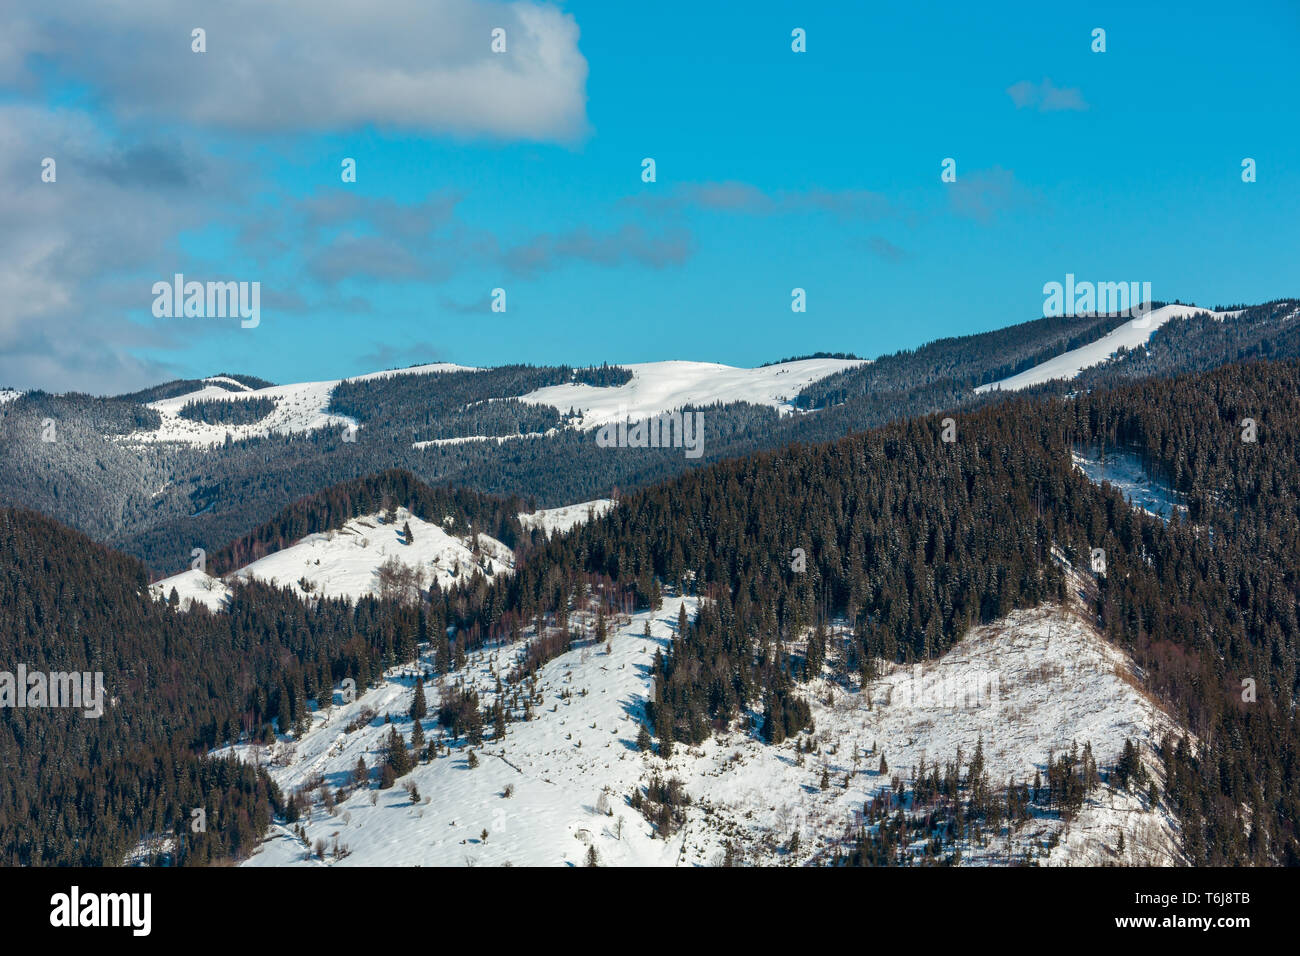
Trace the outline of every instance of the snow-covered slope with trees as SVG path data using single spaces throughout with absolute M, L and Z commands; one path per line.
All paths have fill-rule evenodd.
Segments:
M 688 406 L 701 406 L 717 403 L 746 402 L 774 407 L 784 412 L 792 408 L 791 403 L 801 390 L 812 383 L 842 370 L 866 364 L 864 360 L 805 359 L 756 368 L 738 368 L 720 364 L 691 361 L 667 361 L 626 365 L 633 378 L 625 384 L 607 387 L 570 383 L 542 388 L 521 396 L 521 401 L 552 406 L 566 412 L 572 408 L 582 416 L 575 426 L 587 430 L 618 420 L 621 415 L 637 420 Z
M 214 377 L 204 381 L 212 383 L 201 389 L 178 396 L 149 403 L 149 407 L 158 412 L 162 420 L 160 428 L 133 432 L 123 439 L 132 442 L 179 442 L 202 446 L 220 445 L 228 437 L 233 440 L 330 428 L 345 428 L 356 423 L 349 417 L 328 413 L 330 395 L 341 380 L 334 380 L 278 385 L 254 389 L 228 378 Z M 179 413 L 184 406 L 194 400 L 243 401 L 257 398 L 274 401 L 275 409 L 259 421 L 245 424 L 210 424 L 184 418 Z M 402 375 L 428 374 L 452 371 L 472 371 L 467 367 L 444 363 L 377 372 L 355 377 L 362 380 Z M 238 390 L 232 391 L 216 382 L 229 384 Z
M 1015 391 L 1057 379 L 1073 379 L 1083 370 L 1106 362 L 1121 350 L 1144 347 L 1154 333 L 1169 320 L 1207 313 L 1219 320 L 1239 314 L 1235 312 L 1216 312 L 1191 306 L 1174 304 L 1154 309 L 1145 316 L 1133 319 L 1091 343 L 1059 355 L 1014 376 L 976 388 L 976 392 L 995 390 Z
M 1072 460 L 1075 467 L 1096 484 L 1108 483 L 1114 486 L 1132 506 L 1167 521 L 1175 512 L 1187 510 L 1182 497 L 1166 484 L 1152 477 L 1143 466 L 1137 454 L 1125 449 L 1108 449 L 1104 454 L 1098 449 L 1075 449 L 1072 453 Z
M 532 513 L 523 513 L 519 515 L 520 523 L 526 528 L 538 528 L 544 530 L 548 536 L 557 532 L 566 532 L 575 526 L 605 514 L 616 503 L 609 499 L 595 499 L 595 500 L 549 509 L 540 509 Z
M 708 865 L 724 861 L 770 864 L 828 862 L 869 801 L 894 798 L 896 784 L 922 767 L 961 758 L 964 776 L 978 748 L 992 786 L 1046 780 L 1049 757 L 1088 745 L 1103 773 L 1118 761 L 1128 739 L 1137 745 L 1151 774 L 1158 774 L 1151 747 L 1175 725 L 1137 685 L 1128 661 L 1074 611 L 1045 606 L 976 630 L 945 657 L 914 668 L 894 667 L 868 688 L 846 687 L 827 672 L 805 686 L 817 729 L 772 746 L 758 738 L 759 714 L 696 747 L 677 746 L 667 759 L 637 745 L 655 654 L 669 647 L 681 607 L 693 611 L 696 599 L 668 597 L 660 610 L 633 615 L 611 630 L 607 647 L 590 638 L 592 621 L 576 616 L 580 638 L 572 649 L 543 666 L 532 682 L 497 684 L 514 668 L 518 647 L 497 647 L 472 655 L 463 671 L 428 682 L 422 737 L 443 740 L 436 757 L 425 755 L 390 789 L 378 789 L 378 770 L 394 732 L 410 743 L 417 673 L 432 673 L 431 657 L 388 673 L 381 685 L 344 704 L 339 693 L 300 740 L 233 748 L 246 759 L 265 763 L 285 794 L 301 791 L 306 805 L 300 821 L 276 827 L 247 865 L 579 865 L 593 858 L 601 865 Z M 1144 788 L 1123 789 L 1100 784 L 1071 818 L 1036 809 L 1011 836 L 962 844 L 963 862 L 995 864 L 1030 858 L 1041 863 L 1179 863 L 1177 825 L 1164 803 L 1151 804 Z M 484 706 L 492 705 L 501 686 L 510 716 L 503 739 L 488 725 L 479 742 L 453 738 L 438 723 L 439 708 L 462 685 L 476 689 Z M 633 807 L 633 794 L 676 777 L 685 800 L 668 819 Z M 367 769 L 358 787 L 358 761 Z
M 290 546 L 262 558 L 225 577 L 229 581 L 251 578 L 291 589 L 305 599 L 312 596 L 356 599 L 364 595 L 381 593 L 384 587 L 426 589 L 435 582 L 444 589 L 479 572 L 487 577 L 512 572 L 515 558 L 510 548 L 486 534 L 478 534 L 475 541 L 448 533 L 442 526 L 422 520 L 400 507 L 392 524 L 381 513 L 352 519 L 337 530 L 310 535 Z M 194 599 L 216 610 L 229 589 L 226 583 L 193 569 L 154 583 L 150 589 L 155 596 L 166 600 L 175 586 L 183 610 Z M 408 569 L 411 575 L 393 575 L 394 568 Z

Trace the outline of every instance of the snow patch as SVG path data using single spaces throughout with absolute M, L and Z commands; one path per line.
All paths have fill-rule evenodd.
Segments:
M 156 600 L 168 600 L 173 587 L 177 591 L 179 600 L 179 611 L 189 611 L 195 603 L 203 604 L 211 611 L 216 612 L 221 610 L 230 594 L 230 588 L 225 582 L 196 569 L 191 569 L 184 572 L 160 580 L 149 587 L 150 593 Z
M 1098 449 L 1076 450 L 1071 451 L 1073 465 L 1097 485 L 1107 482 L 1114 486 L 1132 506 L 1166 521 L 1177 511 L 1185 512 L 1187 508 L 1179 494 L 1171 488 L 1150 476 L 1136 453 L 1126 449 L 1109 449 L 1104 459 Z
M 564 533 L 594 517 L 604 516 L 615 504 L 614 500 L 604 498 L 550 509 L 540 509 L 532 513 L 520 513 L 518 517 L 521 524 L 526 529 L 538 528 L 543 530 L 548 537 L 557 532 Z
M 808 385 L 838 372 L 869 363 L 865 360 L 809 359 L 756 368 L 738 368 L 720 364 L 689 361 L 669 361 L 624 365 L 632 374 L 632 379 L 623 385 L 600 387 L 575 382 L 541 388 L 520 397 L 521 402 L 552 406 L 566 414 L 571 407 L 581 416 L 573 423 L 579 430 L 590 430 L 618 420 L 623 413 L 635 421 L 688 406 L 702 406 L 718 403 L 746 402 L 777 408 L 783 415 L 793 411 L 793 399 Z

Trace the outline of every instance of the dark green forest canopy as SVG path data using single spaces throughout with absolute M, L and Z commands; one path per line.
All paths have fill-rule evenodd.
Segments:
M 15 769 L 0 792 L 0 851 L 5 862 L 115 862 L 141 837 L 181 826 L 180 809 L 219 786 L 248 823 L 220 829 L 202 852 L 210 858 L 247 853 L 280 799 L 263 775 L 213 769 L 197 755 L 246 733 L 264 740 L 273 719 L 285 727 L 301 721 L 309 698 L 348 675 L 364 685 L 451 626 L 459 649 L 516 636 L 541 614 L 550 628 L 526 658 L 529 668 L 571 645 L 566 621 L 584 588 L 615 608 L 651 604 L 662 587 L 683 587 L 709 598 L 660 662 L 650 712 L 659 739 L 695 741 L 743 713 L 763 713 L 762 734 L 775 741 L 808 725 L 800 688 L 806 663 L 784 641 L 835 616 L 850 622 L 849 665 L 867 675 L 876 656 L 901 662 L 943 652 L 976 623 L 1063 596 L 1065 577 L 1051 550 L 1055 544 L 1079 568 L 1095 546 L 1106 549 L 1108 567 L 1093 609 L 1105 635 L 1132 654 L 1153 693 L 1200 739 L 1195 748 L 1171 740 L 1161 754 L 1170 770 L 1167 794 L 1182 819 L 1188 854 L 1198 863 L 1297 862 L 1300 767 L 1294 717 L 1300 548 L 1300 364 L 1288 361 L 1251 363 L 1067 397 L 1019 397 L 954 414 L 957 441 L 943 442 L 942 415 L 924 416 L 826 443 L 803 444 L 715 463 L 625 497 L 610 514 L 563 536 L 520 535 L 518 573 L 491 584 L 480 576 L 415 606 L 320 601 L 310 606 L 261 584 L 236 588 L 229 612 L 177 614 L 147 597 L 144 567 L 30 511 L 0 511 L 0 623 L 5 659 L 51 668 L 102 670 L 122 701 L 99 721 L 34 710 L 0 724 L 0 762 Z M 485 530 L 520 504 L 430 489 L 409 476 L 390 475 L 327 490 L 283 524 L 253 535 L 247 547 L 276 547 L 313 521 L 333 522 L 388 495 L 413 510 L 459 505 L 462 523 Z M 1188 514 L 1167 524 L 1134 511 L 1114 489 L 1095 486 L 1071 466 L 1069 450 L 1081 444 L 1128 447 L 1188 500 Z M 1242 678 L 1258 681 L 1258 700 L 1241 701 Z M 1257 442 L 1242 441 L 1244 418 L 1257 422 Z M 792 570 L 793 549 L 805 549 L 806 571 Z M 454 668 L 454 656 L 439 651 L 440 668 Z

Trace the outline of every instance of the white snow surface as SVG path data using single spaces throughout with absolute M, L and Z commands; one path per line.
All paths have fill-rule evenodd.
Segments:
M 711 865 L 720 861 L 726 839 L 736 842 L 746 863 L 791 865 L 827 860 L 835 840 L 867 800 L 890 787 L 890 773 L 907 775 L 920 761 L 953 760 L 960 746 L 967 762 L 981 738 L 991 783 L 1030 781 L 1050 755 L 1090 741 L 1099 766 L 1112 765 L 1129 737 L 1145 752 L 1173 723 L 1132 681 L 1130 662 L 1074 612 L 1052 607 L 1014 613 L 999 623 L 976 629 L 944 657 L 914 671 L 897 667 L 864 692 L 818 678 L 802 689 L 814 710 L 816 753 L 798 756 L 794 738 L 776 746 L 764 744 L 744 721 L 697 747 L 678 746 L 670 761 L 636 749 L 635 739 L 648 695 L 654 650 L 668 647 L 681 604 L 693 613 L 695 598 L 667 597 L 661 610 L 634 615 L 611 630 L 610 653 L 592 642 L 559 656 L 540 669 L 532 721 L 512 720 L 503 741 L 493 740 L 490 725 L 472 770 L 464 738 L 445 754 L 418 766 L 390 790 L 373 789 L 388 728 L 385 716 L 408 738 L 415 672 L 430 670 L 429 658 L 391 673 L 353 702 L 315 713 L 313 726 L 297 742 L 284 737 L 268 748 L 242 744 L 222 750 L 263 763 L 287 795 L 321 773 L 331 788 L 343 787 L 361 757 L 372 770 L 370 785 L 346 794 L 331 811 L 312 790 L 304 844 L 289 828 L 276 824 L 246 865 L 581 865 L 591 844 L 601 865 Z M 1179 863 L 1177 824 L 1166 808 L 1104 787 L 1091 792 L 1082 812 L 1069 824 L 1054 816 L 1035 816 L 1013 837 L 1011 855 L 1051 864 Z M 654 774 L 680 777 L 691 800 L 683 827 L 664 841 L 627 799 Z M 491 703 L 496 676 L 511 671 L 517 647 L 505 646 L 471 654 L 465 672 L 427 684 L 426 736 L 437 737 L 436 710 L 449 682 L 464 680 L 476 686 L 484 704 Z M 952 707 L 946 689 L 984 680 L 993 671 L 998 690 L 979 708 Z M 1005 838 L 963 849 L 963 863 L 1004 863 Z M 319 842 L 346 847 L 345 855 L 313 859 L 306 848 Z M 359 728 L 347 729 L 365 708 L 375 715 Z M 786 848 L 795 829 L 802 835 L 797 856 Z M 823 767 L 830 773 L 831 787 L 820 789 Z M 878 772 L 881 754 L 886 755 L 891 773 Z M 403 787 L 407 781 L 419 791 L 415 802 Z M 1126 850 L 1115 849 L 1122 831 Z
M 1207 313 L 1219 321 L 1240 314 L 1240 312 L 1217 312 L 1186 305 L 1168 305 L 1151 311 L 1147 316 L 1129 321 L 1094 342 L 1059 355 L 1009 378 L 977 387 L 975 391 L 980 393 L 992 390 L 1019 390 L 1057 379 L 1073 379 L 1083 370 L 1105 363 L 1122 348 L 1144 347 L 1156 330 L 1171 319 L 1188 317 L 1200 313 Z
M 557 532 L 563 533 L 595 516 L 600 517 L 614 507 L 615 501 L 604 498 L 550 509 L 540 509 L 532 513 L 520 513 L 518 517 L 524 528 L 539 528 L 545 531 L 548 537 Z
M 16 400 L 24 393 L 10 388 L 4 388 L 0 390 L 0 405 Z
M 411 447 L 418 450 L 423 448 L 462 444 L 481 441 L 502 444 L 508 441 L 543 438 L 551 436 L 558 433 L 558 429 L 553 428 L 543 432 L 534 432 L 501 436 L 467 436 L 419 441 L 412 443 Z
M 201 446 L 221 445 L 228 435 L 234 440 L 331 428 L 343 428 L 357 423 L 351 418 L 326 412 L 334 388 L 344 380 L 367 380 L 394 376 L 477 370 L 445 362 L 403 369 L 376 372 L 345 379 L 271 386 L 266 388 L 252 389 L 220 376 L 204 380 L 208 382 L 222 381 L 239 385 L 240 391 L 231 391 L 216 384 L 206 385 L 200 390 L 148 404 L 160 414 L 162 421 L 159 429 L 134 431 L 123 439 L 132 442 L 181 442 Z M 260 421 L 241 425 L 207 424 L 180 417 L 179 410 L 190 401 L 201 399 L 238 401 L 259 397 L 273 399 L 276 408 Z
M 177 590 L 179 601 L 179 610 L 189 611 L 195 603 L 203 604 L 212 612 L 223 610 L 226 598 L 230 595 L 230 588 L 223 580 L 208 575 L 197 569 L 191 569 L 169 577 L 150 585 L 150 593 L 155 599 L 167 600 L 173 587 Z
M 489 563 L 494 575 L 511 573 L 515 567 L 512 549 L 486 534 L 478 534 L 479 555 L 473 554 L 468 538 L 449 534 L 443 527 L 411 515 L 405 508 L 398 508 L 396 522 L 389 526 L 379 514 L 352 519 L 337 530 L 309 535 L 290 546 L 266 556 L 228 575 L 223 582 L 194 569 L 156 582 L 149 590 L 164 600 L 175 585 L 184 610 L 188 605 L 185 599 L 200 600 L 214 610 L 220 609 L 221 599 L 230 592 L 227 582 L 250 578 L 290 589 L 304 599 L 317 596 L 355 599 L 379 592 L 379 569 L 390 557 L 424 574 L 426 588 L 435 580 L 444 590 L 455 582 L 468 580 L 476 573 L 485 573 Z M 405 544 L 402 528 L 408 521 L 412 530 L 412 544 Z M 305 591 L 300 582 L 304 578 L 310 587 Z
M 720 364 L 678 360 L 624 365 L 632 374 L 632 379 L 623 385 L 602 387 L 573 383 L 545 387 L 521 396 L 519 401 L 555 407 L 563 413 L 573 409 L 581 416 L 573 424 L 580 429 L 593 429 L 618 420 L 623 414 L 635 421 L 691 405 L 744 402 L 775 407 L 784 414 L 793 410 L 793 400 L 804 387 L 842 370 L 867 364 L 866 360 L 808 359 L 757 368 L 740 368 Z

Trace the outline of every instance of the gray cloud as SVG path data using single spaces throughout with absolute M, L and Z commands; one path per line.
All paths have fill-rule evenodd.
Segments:
M 884 260 L 894 262 L 900 261 L 906 257 L 906 253 L 899 247 L 884 237 L 875 236 L 866 240 L 866 246 L 872 253 Z
M 0 380 L 16 386 L 114 393 L 127 390 L 171 370 L 166 363 L 139 359 L 137 350 L 165 348 L 184 332 L 174 327 L 140 324 L 130 316 L 149 317 L 152 282 L 189 262 L 176 246 L 175 236 L 216 222 L 222 208 L 238 204 L 239 164 L 219 176 L 191 154 L 166 142 L 146 142 L 126 146 L 102 132 L 83 113 L 5 104 L 0 105 L 0 197 L 0 221 L 22 226 L 0 230 Z M 41 181 L 42 159 L 54 158 L 58 177 L 51 183 Z M 164 189 L 153 180 L 160 175 Z
M 599 235 L 584 227 L 557 234 L 541 234 L 526 243 L 507 250 L 502 259 L 505 266 L 517 275 L 528 276 L 554 269 L 569 262 L 580 261 L 606 266 L 634 263 L 657 268 L 681 264 L 692 254 L 693 246 L 690 234 L 682 229 L 669 230 L 660 235 L 655 235 L 634 224 L 626 224 L 613 232 Z
M 1038 85 L 1029 81 L 1022 81 L 1013 85 L 1006 90 L 1018 109 L 1031 108 L 1042 112 L 1065 111 L 1082 111 L 1088 108 L 1080 90 L 1076 88 L 1060 88 L 1055 86 L 1050 79 L 1044 78 Z
M 585 225 L 561 232 L 539 233 L 507 247 L 492 233 L 461 221 L 454 213 L 461 197 L 447 194 L 432 195 L 413 205 L 332 194 L 299 202 L 287 215 L 283 208 L 274 213 L 275 224 L 249 227 L 245 232 L 268 260 L 282 258 L 282 250 L 294 249 L 303 257 L 309 277 L 329 287 L 348 280 L 439 283 L 470 270 L 505 270 L 513 276 L 528 278 L 577 262 L 612 268 L 630 264 L 659 268 L 682 264 L 694 252 L 691 233 L 681 226 L 655 231 L 631 222 L 601 233 Z
M 765 192 L 755 185 L 734 181 L 683 184 L 661 195 L 643 194 L 627 201 L 632 204 L 653 211 L 678 211 L 694 209 L 758 216 L 770 216 L 784 214 L 823 213 L 847 220 L 871 220 L 885 218 L 899 213 L 894 204 L 885 194 L 859 189 L 837 190 L 814 189 L 802 191 Z
M 957 182 L 949 184 L 946 188 L 952 211 L 959 215 L 982 222 L 989 222 L 999 213 L 1029 203 L 1031 199 L 1029 192 L 1019 184 L 1012 171 L 997 166 L 986 170 L 980 170 L 960 176 Z

